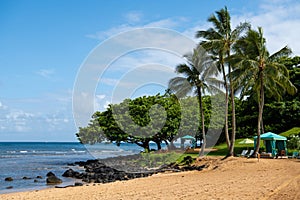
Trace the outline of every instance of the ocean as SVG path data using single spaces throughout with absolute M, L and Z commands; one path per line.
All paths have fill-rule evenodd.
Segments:
M 6 193 L 32 190 L 36 190 L 53 187 L 53 186 L 46 185 L 46 174 L 51 171 L 64 181 L 60 186 L 64 186 L 74 184 L 77 180 L 69 178 L 65 178 L 61 176 L 68 168 L 72 168 L 78 171 L 83 170 L 77 166 L 68 166 L 77 161 L 85 161 L 89 159 L 103 158 L 129 155 L 138 153 L 144 149 L 134 144 L 123 144 L 119 147 L 112 143 L 105 144 L 85 145 L 75 142 L 0 142 L 0 193 Z M 5 181 L 5 177 L 12 177 L 14 181 Z M 37 176 L 42 176 L 42 179 L 37 178 Z M 30 179 L 22 179 L 25 177 Z

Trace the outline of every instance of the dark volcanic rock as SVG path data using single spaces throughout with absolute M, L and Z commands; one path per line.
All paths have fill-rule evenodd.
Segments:
M 64 177 L 75 177 L 75 171 L 73 169 L 69 169 L 65 171 L 62 175 Z
M 47 174 L 48 179 L 47 177 L 46 182 L 46 183 L 51 185 L 60 184 L 62 183 L 62 180 L 57 177 L 56 176 L 54 173 L 50 172 Z
M 46 175 L 47 177 L 51 176 L 55 176 L 55 174 L 54 173 L 50 171 L 50 173 L 49 171 Z
M 40 179 L 44 178 L 41 176 L 36 176 L 36 178 Z
M 85 162 L 75 162 L 75 164 L 85 168 L 85 172 L 78 172 L 71 169 L 66 170 L 62 176 L 66 177 L 70 177 L 80 179 L 84 182 L 89 183 L 107 183 L 117 181 L 128 180 L 136 178 L 148 177 L 154 174 L 168 172 L 178 172 L 190 170 L 202 170 L 206 166 L 195 166 L 191 165 L 193 158 L 189 156 L 185 156 L 183 163 L 186 166 L 180 166 L 175 163 L 166 164 L 157 169 L 148 169 L 144 167 L 140 166 L 136 166 L 136 162 L 131 162 L 138 159 L 143 159 L 141 155 L 131 155 L 129 156 L 109 158 L 98 160 L 88 160 Z
M 5 188 L 7 189 L 13 189 L 13 186 L 9 186 L 7 187 Z
M 62 180 L 55 176 L 49 176 L 46 180 L 47 184 L 53 185 L 57 184 L 61 184 L 62 182 Z
M 13 181 L 13 178 L 11 177 L 7 177 L 6 176 L 5 181 Z
M 25 176 L 21 179 L 28 180 L 32 178 L 28 177 Z
M 75 182 L 74 186 L 83 186 L 83 183 L 77 182 Z

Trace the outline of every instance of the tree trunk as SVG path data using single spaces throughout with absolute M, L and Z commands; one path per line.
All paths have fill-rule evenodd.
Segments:
M 151 141 L 148 140 L 144 140 L 146 141 L 137 142 L 133 142 L 139 146 L 144 148 L 144 151 L 148 153 L 149 151 L 150 153 L 150 149 L 149 142 Z
M 231 73 L 231 68 L 229 65 L 228 69 L 229 71 L 230 87 L 231 100 L 232 110 L 232 131 L 231 138 L 230 147 L 229 151 L 228 156 L 234 156 L 234 148 L 236 133 L 236 126 L 235 109 L 235 102 L 234 89 L 232 84 Z
M 225 71 L 224 64 L 222 64 L 222 70 L 224 82 L 225 92 L 225 122 L 224 129 L 227 147 L 228 151 L 230 148 L 230 140 L 228 130 L 228 102 L 229 104 L 228 99 L 229 99 L 228 96 L 228 85 L 226 76 Z
M 159 141 L 155 141 L 155 142 L 157 146 L 157 150 L 161 150 L 161 142 Z
M 168 145 L 168 150 L 172 150 L 176 149 L 176 147 L 173 142 L 173 139 L 172 142 L 171 140 L 169 144 L 165 143 Z
M 260 75 L 260 86 L 261 84 L 260 93 L 258 106 L 259 108 L 258 122 L 257 131 L 257 138 L 256 147 L 253 156 L 256 156 L 259 151 L 260 147 L 260 143 L 261 127 L 262 118 L 264 103 L 264 88 L 263 73 L 261 70 Z
M 261 133 L 263 134 L 265 132 L 264 129 L 263 117 L 262 115 L 261 126 Z M 263 116 L 263 113 L 262 114 Z
M 197 87 L 198 98 L 199 102 L 199 109 L 201 117 L 201 121 L 202 131 L 203 142 L 201 147 L 201 151 L 199 153 L 199 157 L 204 156 L 204 151 L 206 146 L 206 142 L 205 127 L 205 122 L 204 115 L 203 106 L 202 97 L 201 88 Z

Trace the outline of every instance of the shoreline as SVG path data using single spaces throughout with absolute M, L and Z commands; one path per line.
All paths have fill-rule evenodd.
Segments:
M 32 191 L 4 194 L 0 195 L 1 199 L 71 199 L 75 200 L 96 199 L 190 199 L 194 199 L 198 196 L 205 199 L 300 199 L 300 192 L 298 189 L 300 185 L 300 159 L 260 159 L 259 163 L 256 159 L 238 158 L 234 157 L 223 160 L 213 157 L 206 157 L 196 162 L 196 165 L 208 164 L 208 167 L 201 171 L 192 171 L 173 173 L 163 173 L 155 174 L 149 177 L 102 184 L 97 184 L 93 183 L 78 187 L 59 188 L 45 189 L 37 191 Z

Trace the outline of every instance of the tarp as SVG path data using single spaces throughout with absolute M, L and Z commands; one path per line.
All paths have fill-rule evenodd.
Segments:
M 287 138 L 283 136 L 281 136 L 271 132 L 267 132 L 267 133 L 262 134 L 260 137 L 261 140 L 287 140 Z M 255 136 L 254 139 L 257 139 L 257 136 Z

